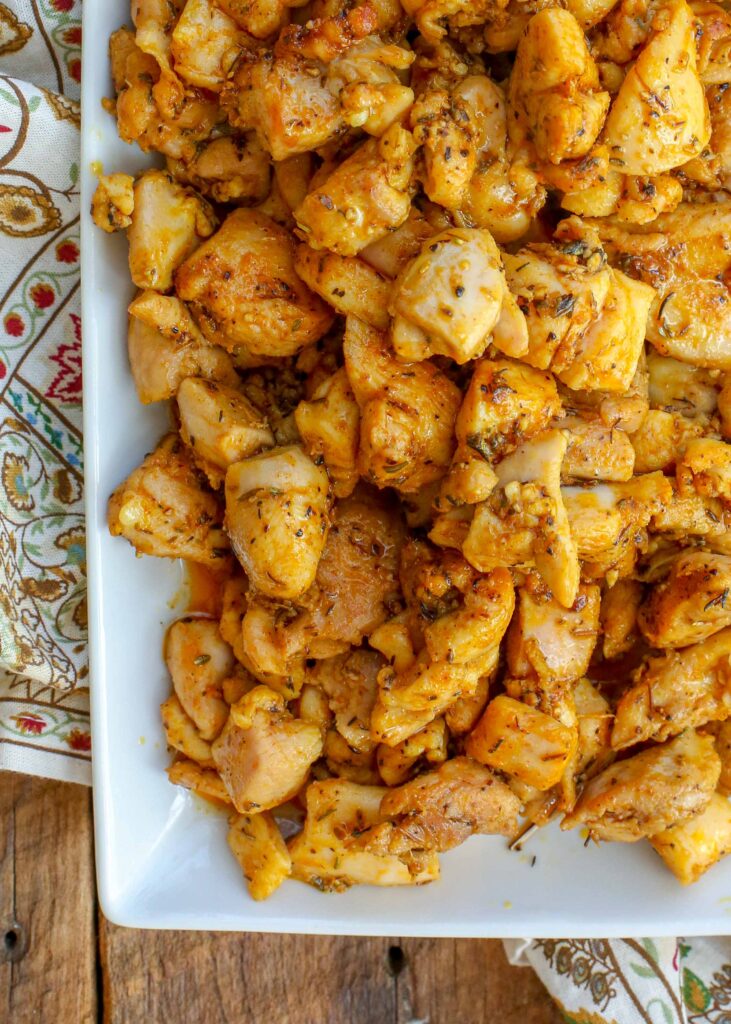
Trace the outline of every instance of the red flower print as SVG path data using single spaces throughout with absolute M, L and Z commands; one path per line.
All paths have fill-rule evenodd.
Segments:
M 70 316 L 73 325 L 74 331 L 74 336 L 76 341 L 81 342 L 81 320 L 79 316 L 72 313 Z
M 31 298 L 38 309 L 45 309 L 49 307 L 54 303 L 56 296 L 52 287 L 44 284 L 37 284 L 30 291 Z
M 25 324 L 22 318 L 17 314 L 9 314 L 5 317 L 4 324 L 5 332 L 12 337 L 21 337 L 25 329 Z
M 70 77 L 74 79 L 77 83 L 81 81 L 81 60 L 77 58 L 72 60 L 68 64 L 68 70 Z
M 39 735 L 43 733 L 46 727 L 46 722 L 41 716 L 31 713 L 20 714 L 12 717 L 12 719 L 22 733 L 33 735 Z
M 70 45 L 80 45 L 82 40 L 82 30 L 81 26 L 72 26 L 64 32 L 63 37 L 65 42 Z
M 69 264 L 76 263 L 79 257 L 79 249 L 75 242 L 68 240 L 59 244 L 56 248 L 56 257 L 61 262 Z
M 63 13 L 69 12 L 73 6 L 73 0 L 51 0 L 51 6 L 57 11 Z
M 12 131 L 12 128 L 3 124 L 0 124 L 0 133 L 8 133 Z
M 0 359 L 0 380 L 4 379 L 7 373 L 7 368 L 4 362 Z
M 77 751 L 91 751 L 91 738 L 90 733 L 77 728 L 74 728 L 64 737 L 65 741 L 70 748 Z
M 82 390 L 81 349 L 79 334 L 80 326 L 79 317 L 72 317 L 76 337 L 72 344 L 63 343 L 59 346 L 58 351 L 49 357 L 54 362 L 59 366 L 59 371 L 51 383 L 46 392 L 47 397 L 65 402 L 80 402 Z

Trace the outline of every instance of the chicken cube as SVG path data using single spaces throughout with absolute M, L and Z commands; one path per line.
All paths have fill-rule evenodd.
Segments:
M 337 779 L 330 780 L 312 783 L 306 792 L 307 812 L 303 831 L 291 841 L 289 849 L 292 860 L 292 877 L 310 884 L 323 891 L 341 891 L 354 884 L 393 885 L 423 884 L 439 878 L 439 865 L 436 853 L 414 853 L 402 856 L 373 854 L 356 846 L 357 837 L 371 826 L 380 824 L 384 819 L 380 811 L 381 800 L 388 791 L 385 787 L 360 785 Z
M 323 738 L 317 725 L 293 717 L 287 710 L 284 698 L 266 686 L 260 684 L 232 706 L 227 723 L 212 747 L 212 756 L 236 810 L 241 814 L 269 809 L 283 803 L 298 793 L 307 780 L 311 766 L 322 754 Z
M 241 49 L 246 46 L 247 37 L 239 28 L 235 21 L 209 0 L 187 0 L 171 36 L 170 52 L 174 62 L 176 74 L 192 85 L 218 93 L 223 87 Z
M 173 762 L 167 771 L 168 777 L 170 782 L 188 789 L 217 807 L 231 807 L 231 801 L 227 791 L 217 771 L 201 767 L 197 762 L 184 758 L 179 758 Z
M 696 881 L 711 867 L 731 851 L 731 802 L 720 793 L 714 793 L 705 809 L 688 820 L 653 835 L 650 840 L 652 846 L 683 885 L 689 885 Z
M 190 309 L 206 337 L 231 351 L 240 344 L 256 355 L 289 356 L 319 339 L 332 324 L 332 313 L 319 297 L 313 294 L 296 274 L 294 266 L 295 244 L 290 234 L 264 214 L 249 209 L 237 209 L 228 215 L 220 229 L 182 264 L 176 274 L 177 295 L 190 304 Z
M 161 717 L 168 747 L 178 751 L 188 758 L 206 769 L 213 768 L 214 764 L 212 760 L 210 743 L 203 739 L 193 720 L 185 711 L 175 692 L 161 706 Z
M 332 306 L 340 314 L 353 315 L 380 330 L 386 330 L 389 324 L 388 307 L 391 283 L 363 260 L 355 257 L 341 256 L 332 252 L 311 249 L 308 245 L 302 244 L 296 249 L 295 268 L 305 284 Z
M 726 502 L 731 501 L 731 444 L 711 438 L 694 438 L 687 442 L 684 452 L 677 463 L 676 472 L 680 497 L 691 497 L 696 494 L 701 496 L 721 498 Z
M 309 400 L 301 401 L 295 411 L 295 421 L 306 451 L 313 460 L 322 459 L 333 483 L 333 492 L 337 498 L 346 498 L 355 488 L 359 477 L 357 465 L 360 425 L 360 412 L 348 379 L 346 370 L 342 368 L 324 380 L 315 390 Z
M 666 472 L 674 469 L 678 458 L 682 456 L 687 444 L 693 439 L 703 435 L 704 427 L 702 423 L 687 418 L 679 413 L 669 412 L 658 409 L 650 409 L 638 431 L 631 435 L 630 439 L 635 455 L 635 468 L 638 473 L 661 471 Z
M 330 710 L 334 713 L 336 729 L 353 751 L 368 753 L 376 747 L 369 733 L 371 715 L 377 692 L 377 677 L 385 661 L 378 652 L 365 649 L 357 649 L 347 654 L 318 662 L 309 677 L 327 694 Z
M 704 640 L 720 630 L 731 625 L 731 556 L 698 551 L 679 554 L 671 565 L 669 577 L 655 586 L 639 611 L 639 626 L 648 642 L 654 647 L 673 648 L 685 647 Z
M 720 761 L 713 748 L 713 737 L 699 734 L 690 728 L 666 743 L 654 746 L 606 768 L 584 787 L 574 808 L 562 821 L 562 830 L 584 825 L 594 840 L 632 842 L 662 832 L 670 827 L 687 821 L 707 807 L 719 779 Z
M 302 595 L 314 581 L 329 527 L 329 481 L 324 468 L 315 465 L 300 447 L 289 446 L 252 456 L 230 466 L 226 475 L 226 526 L 235 554 L 245 569 L 251 583 L 264 595 L 281 600 L 295 599 Z
M 217 621 L 203 618 L 185 618 L 175 622 L 167 632 L 165 643 L 165 660 L 173 682 L 175 692 L 183 709 L 193 722 L 203 740 L 211 742 L 219 735 L 228 717 L 229 709 L 223 698 L 222 681 L 230 675 L 234 667 L 234 657 L 229 645 L 222 639 Z
M 155 450 L 143 462 L 113 493 L 108 503 L 108 524 L 111 535 L 125 537 L 139 553 L 171 558 L 182 558 L 222 570 L 226 568 L 229 551 L 229 542 L 222 528 L 222 511 L 217 497 L 208 488 L 179 438 L 171 434 L 163 439 Z
M 234 202 L 246 205 L 265 200 L 270 191 L 271 163 L 269 156 L 253 132 L 235 136 L 220 136 L 200 144 L 193 158 L 186 161 L 167 158 L 168 170 L 179 180 L 191 185 L 200 193 L 219 203 Z
M 273 447 L 274 439 L 271 429 L 259 410 L 249 402 L 239 388 L 198 377 L 190 377 L 181 382 L 177 396 L 182 438 L 198 455 L 223 469 L 264 449 Z
M 114 173 L 109 175 L 101 175 L 92 199 L 92 218 L 97 226 L 108 233 L 128 228 L 132 222 L 132 215 L 134 208 L 134 179 L 130 175 L 122 173 Z
M 447 758 L 448 731 L 444 717 L 431 722 L 417 733 L 409 737 L 393 748 L 381 743 L 377 750 L 377 766 L 383 782 L 390 787 L 402 784 L 418 773 L 421 765 L 442 764 Z
M 632 478 L 635 464 L 635 451 L 631 440 L 623 430 L 605 425 L 598 417 L 592 418 L 575 415 L 567 415 L 559 420 L 556 425 L 568 431 L 568 445 L 562 466 L 562 478 L 564 482 L 575 480 L 601 480 L 623 482 Z
M 726 628 L 705 640 L 679 651 L 671 651 L 657 657 L 651 657 L 639 671 L 634 684 L 622 697 L 617 705 L 612 737 L 612 748 L 621 749 L 649 739 L 664 740 L 686 729 L 731 716 L 731 628 Z
M 174 272 L 199 245 L 215 231 L 218 222 L 207 202 L 190 189 L 180 185 L 166 172 L 159 170 L 147 170 L 136 180 L 134 187 L 134 205 L 128 230 L 130 274 L 135 285 L 142 289 L 150 288 L 163 292 L 172 289 Z
M 469 756 L 489 767 L 512 775 L 541 791 L 547 791 L 559 782 L 577 747 L 577 729 L 568 727 L 549 715 L 507 695 L 500 695 L 491 701 L 482 717 L 466 740 L 465 751 Z
M 228 844 L 242 869 L 251 897 L 256 900 L 267 899 L 291 873 L 291 859 L 287 847 L 274 819 L 270 813 L 263 812 L 258 814 L 233 814 L 229 820 Z

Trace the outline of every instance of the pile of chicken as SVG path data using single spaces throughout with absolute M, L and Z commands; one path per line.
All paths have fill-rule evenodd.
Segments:
M 175 691 L 161 708 L 168 743 L 177 752 L 170 779 L 231 810 L 229 841 L 255 898 L 267 897 L 288 875 L 330 891 L 356 883 L 419 884 L 439 877 L 438 855 L 477 833 L 513 837 L 556 816 L 594 840 L 649 841 L 682 882 L 694 881 L 731 846 L 731 476 L 731 15 L 701 0 L 403 0 L 309 0 L 134 0 L 132 21 L 111 36 L 115 112 L 121 138 L 164 155 L 167 169 L 101 176 L 92 211 L 101 229 L 127 231 L 132 282 L 128 345 L 132 374 L 142 403 L 173 399 L 176 427 L 115 492 L 109 504 L 109 528 L 142 553 L 200 563 L 221 585 L 221 617 L 184 617 L 168 631 L 165 652 Z

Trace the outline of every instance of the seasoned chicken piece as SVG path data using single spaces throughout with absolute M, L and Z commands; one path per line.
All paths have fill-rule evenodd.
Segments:
M 681 497 L 692 497 L 696 495 L 721 499 L 727 504 L 731 499 L 731 444 L 712 438 L 693 438 L 687 442 L 684 452 L 677 462 L 676 471 L 678 490 Z
M 535 172 L 529 165 L 528 155 L 522 150 L 516 153 L 513 144 L 509 145 L 506 102 L 502 88 L 485 75 L 470 75 L 454 86 L 453 95 L 470 109 L 478 131 L 476 138 L 477 156 L 475 168 L 463 196 L 461 211 L 468 223 L 490 230 L 496 240 L 502 244 L 518 239 L 528 230 L 532 216 L 536 215 L 545 202 L 545 192 Z
M 445 713 L 445 721 L 451 736 L 456 737 L 462 736 L 472 731 L 484 711 L 488 701 L 491 682 L 495 677 L 497 670 L 497 665 L 492 672 L 481 677 L 471 696 L 461 697 L 448 708 Z
M 661 473 L 652 473 L 632 478 L 628 482 L 599 484 L 592 487 L 580 486 L 565 486 L 560 490 L 579 556 L 582 560 L 584 578 L 608 578 L 611 585 L 620 576 L 630 575 L 635 563 L 638 551 L 645 541 L 643 532 L 653 517 L 659 514 L 672 500 L 672 486 Z
M 219 117 L 218 105 L 211 95 L 192 87 L 184 88 L 182 83 L 169 68 L 169 56 L 162 58 L 167 71 L 161 77 L 161 65 L 154 56 L 139 47 L 129 29 L 121 28 L 111 35 L 110 42 L 110 53 L 117 96 L 115 106 L 118 132 L 124 142 L 136 142 L 143 151 L 155 150 L 175 159 L 193 159 L 198 142 L 209 136 Z
M 405 0 L 403 6 L 406 11 L 415 21 L 420 33 L 428 40 L 440 40 L 448 31 L 453 32 L 460 28 L 481 24 L 499 16 L 507 4 L 506 0 L 439 0 Z
M 252 585 L 267 596 L 282 600 L 295 599 L 304 593 L 314 580 L 329 528 L 329 481 L 325 470 L 313 463 L 300 447 L 289 446 L 248 458 L 231 466 L 226 473 L 226 525 L 235 553 L 245 569 Z
M 444 763 L 438 770 L 429 772 L 386 793 L 381 802 L 381 814 L 388 820 L 371 828 L 356 841 L 359 847 L 376 853 L 407 854 L 413 850 L 445 852 L 461 844 L 473 834 L 495 834 L 509 836 L 516 832 L 521 803 L 505 783 L 491 771 L 467 757 L 458 757 Z
M 402 268 L 420 252 L 423 243 L 435 233 L 435 228 L 421 211 L 412 205 L 407 220 L 399 227 L 394 229 L 379 239 L 371 243 L 359 252 L 360 258 L 384 276 L 392 279 L 397 277 Z
M 345 367 L 361 416 L 358 466 L 362 475 L 379 487 L 389 486 L 406 493 L 414 492 L 444 475 L 451 460 L 454 448 L 454 423 L 461 399 L 460 390 L 431 362 L 403 363 L 393 358 L 384 336 L 355 317 L 348 316 L 344 344 Z
M 607 427 L 623 430 L 630 434 L 640 429 L 648 410 L 648 376 L 645 364 L 645 354 L 641 352 L 635 373 L 628 388 L 624 393 L 596 390 L 563 390 L 562 398 L 567 409 L 571 408 L 577 411 L 589 411 L 598 415 L 602 423 Z
M 303 6 L 299 0 L 254 0 L 216 0 L 216 4 L 246 32 L 258 39 L 265 40 L 284 25 L 287 19 L 288 9 Z
M 182 9 L 185 5 L 185 0 L 132 0 L 130 7 L 131 17 L 136 30 L 135 37 L 137 46 L 144 52 L 154 57 L 164 74 L 174 80 L 175 76 L 172 70 L 171 49 L 171 34 Z
M 689 419 L 679 413 L 668 412 L 650 408 L 639 430 L 629 436 L 635 455 L 635 470 L 639 473 L 653 472 L 658 470 L 668 472 L 674 469 L 677 461 L 683 454 L 688 443 L 704 433 L 704 423 Z
M 400 785 L 419 773 L 421 766 L 440 764 L 447 759 L 448 730 L 444 718 L 437 718 L 422 729 L 393 748 L 381 743 L 377 751 L 377 764 L 380 775 L 386 785 L 391 786 Z
M 270 157 L 253 133 L 238 135 L 225 135 L 200 144 L 192 160 L 185 161 L 167 158 L 168 170 L 179 180 L 191 185 L 200 193 L 211 198 L 215 202 L 234 202 L 246 205 L 264 200 L 269 193 L 271 173 Z
M 616 211 L 619 220 L 640 224 L 653 222 L 662 212 L 673 212 L 683 199 L 683 188 L 679 181 L 673 176 L 665 174 L 651 177 L 625 176 L 622 191 L 617 202 Z M 607 209 L 607 213 L 613 212 Z
M 331 728 L 326 734 L 324 747 L 325 767 L 330 775 L 362 785 L 381 785 L 381 779 L 377 770 L 375 749 L 365 752 L 360 752 L 352 749 L 338 731 Z
M 351 127 L 379 136 L 404 114 L 413 101 L 413 91 L 400 81 L 397 73 L 408 68 L 414 59 L 410 52 L 373 34 L 378 28 L 378 14 L 374 5 L 367 1 L 350 10 L 342 10 L 334 16 L 285 27 L 273 49 L 242 54 L 222 95 L 222 104 L 235 128 L 254 129 L 265 147 L 277 161 L 324 146 Z
M 234 667 L 234 657 L 230 647 L 222 638 L 216 621 L 202 618 L 185 618 L 174 623 L 167 632 L 165 643 L 165 660 L 173 682 L 175 692 L 186 714 L 191 718 L 203 740 L 212 741 L 219 735 L 227 719 L 229 710 L 222 693 L 222 681 L 231 674 Z
M 384 665 L 384 660 L 378 652 L 365 649 L 357 649 L 347 654 L 321 661 L 311 670 L 308 678 L 321 687 L 327 696 L 330 709 L 335 714 L 335 728 L 353 751 L 368 753 L 376 747 L 369 733 L 371 712 L 376 698 L 378 673 Z
M 594 840 L 633 842 L 641 838 L 654 835 L 672 826 L 686 821 L 702 811 L 707 806 L 715 788 L 720 772 L 720 761 L 713 748 L 713 737 L 701 735 L 690 728 L 671 741 L 652 747 L 607 768 L 585 786 L 574 808 L 562 821 L 562 830 L 585 825 Z
M 208 488 L 179 438 L 169 433 L 160 443 L 115 491 L 109 499 L 108 524 L 111 535 L 125 537 L 139 553 L 172 558 L 182 558 L 218 569 L 226 568 L 229 542 L 222 528 L 222 512 L 218 499 Z
M 637 618 L 644 592 L 641 582 L 629 579 L 618 580 L 618 581 L 604 592 L 601 601 L 600 619 L 603 636 L 603 655 L 605 659 L 612 659 L 628 652 L 636 643 L 639 637 Z
M 577 743 L 576 727 L 568 727 L 549 715 L 509 696 L 501 695 L 491 701 L 482 717 L 466 740 L 465 750 L 468 755 L 491 768 L 513 775 L 525 783 L 543 792 L 557 784 L 576 749 Z
M 497 486 L 488 499 L 477 506 L 462 549 L 467 561 L 482 572 L 501 566 L 523 569 L 536 568 L 561 605 L 570 609 L 576 599 L 579 582 L 579 565 L 575 540 L 570 529 L 560 487 L 560 472 L 567 445 L 566 437 L 559 430 L 547 430 L 522 445 L 496 467 Z
M 510 80 L 508 98 L 510 114 L 508 121 L 510 136 L 517 144 L 530 140 L 540 160 L 558 164 L 563 160 L 581 158 L 588 154 L 601 131 L 610 103 L 610 95 L 599 88 L 599 75 L 582 30 L 573 14 L 559 7 L 549 7 L 534 15 L 529 22 L 519 42 Z
M 630 438 L 623 430 L 605 426 L 598 417 L 568 415 L 558 419 L 554 425 L 568 432 L 568 445 L 562 468 L 562 480 L 566 482 L 577 480 L 601 480 L 622 482 L 632 478 L 635 462 L 635 452 Z
M 360 422 L 360 413 L 345 370 L 343 367 L 321 383 L 308 401 L 302 401 L 295 411 L 295 420 L 305 448 L 311 458 L 323 460 L 333 483 L 333 491 L 336 497 L 345 498 L 354 490 L 358 480 L 357 460 Z
M 331 252 L 311 249 L 308 245 L 302 244 L 296 250 L 295 269 L 304 282 L 334 308 L 340 314 L 353 315 L 380 330 L 386 330 L 389 324 L 388 305 L 392 286 L 390 282 L 365 262 L 357 257 L 344 257 Z
M 577 679 L 586 673 L 598 637 L 599 625 L 600 591 L 597 585 L 581 584 L 573 607 L 568 609 L 559 604 L 546 589 L 536 574 L 529 574 L 524 585 L 518 589 L 517 608 L 507 634 L 506 650 L 508 670 L 511 676 L 518 678 L 537 675 L 539 679 L 548 681 Z
M 467 187 L 475 169 L 477 158 L 476 140 L 478 136 L 477 116 L 471 105 L 458 95 L 447 90 L 433 88 L 419 96 L 409 112 L 409 122 L 416 141 L 421 147 L 421 160 L 420 175 L 425 193 L 430 200 L 450 210 L 458 209 L 462 204 Z
M 139 294 L 129 307 L 128 352 L 130 367 L 139 399 L 144 405 L 173 397 L 184 380 L 189 377 L 198 377 L 234 385 L 238 380 L 229 355 L 220 347 L 209 344 L 202 335 L 182 302 L 175 297 L 162 295 L 153 291 L 147 291 Z
M 727 626 L 731 626 L 731 556 L 709 553 L 705 551 L 693 551 L 679 555 L 673 562 L 667 579 L 655 586 L 640 610 L 639 624 L 644 636 L 652 646 L 663 648 L 685 647 L 702 641 Z
M 680 732 L 685 728 L 699 726 L 709 721 L 723 720 L 731 715 L 731 629 L 726 628 L 700 643 L 679 651 L 671 651 L 659 657 L 651 658 L 639 672 L 634 686 L 623 695 L 617 707 L 612 739 L 613 749 L 621 749 L 649 739 L 663 740 Z
M 262 685 L 254 688 L 232 707 L 226 725 L 212 747 L 213 758 L 232 801 L 239 813 L 264 810 L 277 806 L 294 796 L 306 782 L 312 763 L 321 755 L 323 742 L 319 727 L 293 717 L 287 710 L 284 698 L 268 687 Z
M 218 808 L 231 806 L 231 801 L 227 791 L 217 771 L 203 768 L 197 762 L 184 758 L 177 758 L 166 771 L 170 782 L 191 790 L 198 796 L 206 800 Z
M 246 879 L 249 893 L 254 900 L 267 899 L 282 883 L 291 872 L 291 859 L 282 835 L 272 815 L 267 812 L 255 814 L 233 815 L 229 820 L 228 844 L 239 863 Z
M 652 408 L 674 413 L 679 413 L 688 419 L 695 420 L 707 425 L 716 412 L 718 400 L 719 376 L 717 372 L 676 360 L 652 350 L 648 355 L 647 364 L 649 379 L 649 399 Z
M 731 851 L 731 803 L 721 793 L 715 793 L 704 810 L 685 822 L 675 825 L 651 837 L 649 842 L 682 884 L 687 885 L 697 881 L 715 863 Z
M 498 480 L 492 466 L 526 439 L 546 428 L 553 417 L 560 414 L 561 404 L 552 375 L 517 362 L 483 359 L 477 362 L 455 424 L 457 447 L 449 472 L 442 484 L 438 507 L 460 503 L 474 504 L 488 498 Z
M 629 174 L 646 175 L 660 174 L 682 164 L 701 153 L 710 140 L 710 122 L 708 109 L 697 67 L 693 14 L 685 0 L 670 0 L 657 9 L 649 39 L 625 77 L 607 118 L 604 139 L 618 159 L 617 167 Z
M 192 718 L 185 712 L 179 699 L 176 694 L 172 694 L 161 706 L 161 716 L 165 733 L 167 745 L 194 761 L 203 768 L 213 768 L 210 743 L 203 739 Z
M 208 203 L 190 189 L 181 186 L 166 171 L 148 170 L 138 178 L 134 186 L 134 206 L 128 231 L 130 272 L 133 282 L 140 288 L 151 288 L 163 292 L 172 289 L 174 272 L 199 245 L 215 231 L 218 222 Z
M 731 325 L 731 299 L 727 282 L 731 264 L 731 202 L 718 199 L 708 204 L 683 203 L 673 213 L 663 214 L 651 224 L 645 226 L 620 224 L 609 218 L 591 222 L 600 234 L 610 259 L 634 278 L 652 285 L 656 290 L 647 322 L 647 338 L 660 353 L 699 367 L 731 369 L 731 355 L 727 341 Z
M 577 718 L 578 742 L 574 771 L 577 779 L 591 777 L 604 767 L 613 757 L 610 745 L 611 728 L 613 716 L 608 702 L 589 680 L 581 679 L 575 684 L 573 693 Z
M 241 49 L 247 46 L 247 36 L 239 27 L 236 22 L 210 0 L 187 0 L 171 36 L 170 53 L 173 60 L 176 74 L 192 85 L 218 93 L 225 83 Z
M 413 169 L 412 156 L 416 145 L 412 135 L 398 125 L 394 125 L 379 139 L 370 139 L 364 143 L 309 194 L 294 212 L 299 234 L 315 249 L 326 248 L 344 256 L 355 255 L 368 245 L 402 224 L 407 218 L 410 210 Z
M 690 4 L 696 24 L 696 38 L 698 69 L 702 82 L 707 85 L 714 84 L 724 84 L 731 81 L 731 63 L 728 46 L 731 42 L 731 15 L 721 5 L 705 0 L 695 0 Z
M 514 606 L 513 584 L 509 572 L 498 569 L 466 588 L 461 606 L 440 615 L 424 631 L 426 646 L 416 657 L 413 651 L 404 650 L 403 655 L 379 673 L 379 691 L 371 719 L 371 732 L 374 738 L 389 746 L 395 746 L 408 737 L 413 735 L 444 712 L 459 699 L 476 695 L 482 678 L 491 674 L 498 662 L 500 643 L 509 623 Z M 370 638 L 371 645 L 385 652 L 381 633 L 387 629 L 387 625 Z
M 391 339 L 397 355 L 404 360 L 419 361 L 434 355 L 446 355 L 461 364 L 481 356 L 490 341 L 506 354 L 518 357 L 524 355 L 528 347 L 528 336 L 524 318 L 507 288 L 500 253 L 489 231 L 483 229 L 453 228 L 426 241 L 419 255 L 403 268 L 393 287 L 389 309 L 392 316 Z
M 293 866 L 292 877 L 313 885 L 322 891 L 342 891 L 354 884 L 393 885 L 423 884 L 439 878 L 439 865 L 436 853 L 410 852 L 401 856 L 389 854 L 381 855 L 364 851 L 357 838 L 372 826 L 376 826 L 385 820 L 379 809 L 383 798 L 389 792 L 385 787 L 361 785 L 337 779 L 311 783 L 306 792 L 307 812 L 303 831 L 291 841 L 289 848 Z
M 303 284 L 294 269 L 295 244 L 290 234 L 265 215 L 253 210 L 238 209 L 231 213 L 217 232 L 182 264 L 176 273 L 176 289 L 179 297 L 190 304 L 190 308 L 205 336 L 232 351 L 239 343 L 255 354 L 278 356 L 292 355 L 321 337 L 330 327 L 333 317 L 327 306 Z
M 229 386 L 199 377 L 190 377 L 183 381 L 178 389 L 177 402 L 181 425 L 181 436 L 197 455 L 223 469 L 264 449 L 274 447 L 274 437 L 264 417 L 237 387 Z
M 107 233 L 112 233 L 119 230 L 128 228 L 132 222 L 132 215 L 134 208 L 134 179 L 130 175 L 122 173 L 114 173 L 109 175 L 101 175 L 92 200 L 91 213 L 95 224 Z

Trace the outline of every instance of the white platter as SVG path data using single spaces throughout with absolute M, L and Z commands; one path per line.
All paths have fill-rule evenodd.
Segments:
M 562 834 L 553 826 L 534 837 L 524 854 L 510 853 L 501 838 L 475 838 L 442 858 L 442 881 L 420 889 L 355 888 L 342 895 L 325 895 L 297 882 L 288 882 L 266 903 L 249 899 L 240 872 L 227 847 L 225 816 L 205 809 L 185 791 L 169 784 L 164 772 L 168 759 L 159 719 L 159 705 L 170 689 L 160 650 L 165 625 L 184 610 L 170 606 L 184 579 L 179 564 L 151 558 L 136 558 L 128 543 L 108 536 L 105 519 L 107 496 L 158 440 L 169 420 L 167 408 L 139 406 L 129 372 L 126 351 L 126 306 L 132 294 L 123 235 L 108 236 L 93 227 L 88 212 L 95 181 L 91 165 L 99 162 L 106 171 L 136 171 L 151 161 L 118 139 L 113 119 L 101 109 L 101 98 L 112 93 L 106 42 L 111 31 L 130 20 L 128 0 L 84 0 L 82 204 L 83 354 L 96 853 L 99 890 L 103 911 L 115 923 L 136 927 L 418 936 L 511 937 L 589 937 L 731 933 L 731 857 L 692 888 L 682 889 L 646 844 L 583 847 L 579 834 Z

